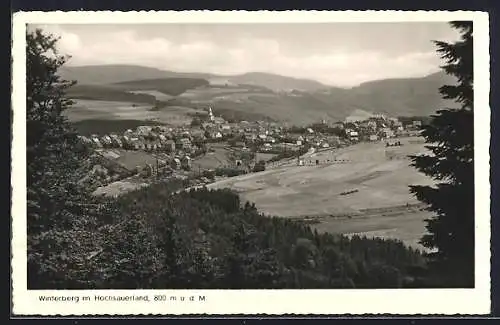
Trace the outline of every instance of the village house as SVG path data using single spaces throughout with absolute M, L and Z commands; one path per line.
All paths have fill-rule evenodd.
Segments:
M 198 138 L 202 139 L 206 138 L 204 136 L 204 131 L 200 129 L 195 129 L 191 130 L 191 137 L 194 138 Z
M 159 140 L 163 143 L 165 143 L 167 140 L 166 136 L 163 134 L 159 134 L 158 136 Z
M 265 140 L 267 143 L 275 143 L 276 141 L 276 139 L 272 137 L 268 136 L 267 136 Z
M 177 149 L 181 149 L 187 151 L 189 151 L 191 148 L 192 144 L 190 140 L 191 139 L 185 138 L 181 138 L 177 140 L 176 147 Z
M 214 127 L 212 123 L 208 122 L 204 122 L 201 124 L 201 128 L 204 130 L 208 130 Z
M 369 136 L 369 140 L 372 141 L 376 141 L 378 140 L 378 136 L 374 134 L 373 134 Z
M 130 138 L 128 135 L 123 135 L 121 138 L 121 140 L 123 144 L 124 147 L 131 147 L 131 143 Z
M 217 131 L 213 131 L 208 133 L 209 138 L 214 139 L 221 139 L 223 135 L 222 134 L 221 132 Z
M 133 144 L 135 150 L 145 150 L 146 148 L 145 142 L 141 139 L 137 137 L 133 138 L 130 140 L 134 143 Z
M 397 128 L 401 127 L 401 128 L 403 127 L 403 123 L 400 121 L 398 120 L 394 122 L 393 125 L 393 126 Z
M 119 136 L 115 134 L 111 134 L 110 137 L 112 141 L 112 145 L 118 147 L 122 147 L 122 143 L 120 139 L 119 140 Z
M 332 127 L 335 128 L 337 128 L 343 130 L 344 128 L 344 123 L 341 121 L 333 123 Z
M 348 134 L 348 138 L 352 141 L 359 141 L 359 133 L 356 131 L 352 131 L 351 129 Z
M 177 157 L 173 159 L 171 163 L 171 167 L 174 169 L 180 169 L 182 165 L 181 164 L 181 160 Z
M 376 121 L 372 120 L 370 120 L 366 122 L 366 128 L 372 131 L 375 131 L 377 129 L 377 125 Z
M 93 141 L 90 139 L 84 136 L 80 136 L 80 134 L 78 137 L 81 143 L 85 145 L 93 145 Z
M 399 120 L 396 118 L 391 117 L 386 120 L 390 123 L 390 124 L 394 126 L 396 122 L 397 123 Z
M 380 132 L 381 137 L 389 138 L 394 137 L 394 131 L 392 129 L 388 128 L 382 128 Z
M 224 124 L 226 122 L 224 118 L 220 117 L 214 117 L 213 123 L 214 122 L 216 124 Z
M 136 129 L 136 133 L 139 135 L 143 136 L 148 135 L 150 134 L 152 130 L 152 126 L 138 126 Z
M 186 156 L 183 156 L 181 161 L 181 165 L 183 169 L 190 170 L 192 165 L 192 160 L 189 156 L 185 155 Z
M 104 135 L 106 136 L 101 137 L 101 143 L 105 146 L 110 146 L 112 145 L 112 141 L 109 135 Z
M 222 135 L 228 136 L 228 135 L 232 134 L 232 133 L 231 129 L 227 129 L 226 127 L 226 129 L 222 129 L 221 128 L 220 133 L 222 133 Z

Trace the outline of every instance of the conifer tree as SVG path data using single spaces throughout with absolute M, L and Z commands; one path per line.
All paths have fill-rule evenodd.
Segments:
M 453 100 L 461 106 L 457 108 L 448 108 L 440 110 L 432 117 L 430 124 L 423 127 L 422 134 L 428 143 L 427 148 L 433 153 L 428 155 L 412 156 L 412 164 L 420 171 L 436 180 L 436 186 L 411 186 L 411 191 L 421 201 L 428 204 L 428 208 L 435 215 L 427 220 L 427 233 L 421 238 L 421 243 L 432 251 L 428 254 L 430 270 L 437 276 L 439 285 L 457 287 L 474 287 L 474 206 L 473 111 L 473 22 L 455 21 L 449 24 L 460 31 L 461 39 L 453 43 L 435 41 L 437 51 L 446 62 L 441 68 L 449 75 L 456 77 L 457 81 L 456 85 L 444 85 L 440 89 L 443 98 Z
M 73 103 L 65 97 L 65 92 L 74 82 L 62 80 L 58 74 L 59 69 L 69 57 L 58 54 L 56 45 L 58 39 L 51 35 L 46 35 L 40 29 L 26 34 L 26 96 L 27 162 L 28 214 L 29 232 L 38 231 L 55 226 L 62 226 L 66 223 L 71 224 L 68 209 L 71 203 L 70 196 L 78 196 L 81 192 L 77 185 L 79 175 L 76 171 L 82 166 L 84 150 L 79 145 L 76 132 L 72 129 L 62 113 Z

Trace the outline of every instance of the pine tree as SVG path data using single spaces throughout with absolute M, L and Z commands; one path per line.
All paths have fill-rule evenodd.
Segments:
M 440 92 L 444 98 L 454 100 L 461 108 L 447 108 L 439 111 L 433 116 L 429 125 L 423 127 L 422 133 L 432 154 L 412 157 L 412 164 L 420 171 L 436 180 L 436 186 L 411 186 L 411 192 L 415 194 L 419 200 L 429 205 L 428 209 L 436 215 L 427 220 L 427 233 L 421 238 L 421 243 L 432 251 L 428 255 L 430 268 L 438 278 L 441 286 L 474 287 L 474 179 L 473 142 L 473 31 L 472 22 L 456 21 L 449 24 L 460 31 L 461 37 L 459 41 L 452 43 L 436 41 L 437 51 L 446 64 L 441 67 L 446 73 L 457 78 L 457 84 L 441 86 Z
M 28 220 L 29 232 L 35 232 L 55 226 L 62 226 L 66 223 L 71 224 L 72 220 L 67 220 L 71 203 L 70 196 L 79 196 L 80 190 L 77 185 L 78 175 L 77 170 L 81 167 L 84 150 L 79 145 L 77 135 L 61 113 L 70 106 L 72 102 L 64 97 L 66 89 L 72 86 L 74 82 L 62 80 L 57 74 L 58 70 L 66 61 L 67 57 L 58 54 L 56 46 L 57 39 L 51 35 L 45 35 L 40 29 L 26 34 L 26 89 L 27 171 L 28 207 Z

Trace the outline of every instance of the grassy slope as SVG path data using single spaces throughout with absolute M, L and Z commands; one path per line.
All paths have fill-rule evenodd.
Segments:
M 77 84 L 69 89 L 67 92 L 67 96 L 74 99 L 100 100 L 115 101 L 119 101 L 137 103 L 144 103 L 153 104 L 156 102 L 156 98 L 154 96 L 146 94 L 137 94 L 126 92 L 126 91 L 109 86 L 97 85 L 79 85 Z

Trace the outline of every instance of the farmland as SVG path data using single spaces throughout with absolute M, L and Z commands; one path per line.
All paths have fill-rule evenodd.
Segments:
M 357 233 L 376 236 L 393 237 L 403 240 L 408 244 L 414 245 L 424 230 L 424 219 L 430 215 L 422 210 L 418 200 L 408 192 L 408 184 L 433 184 L 431 180 L 415 170 L 405 156 L 425 151 L 424 144 L 413 138 L 401 139 L 402 147 L 385 147 L 385 143 L 361 143 L 350 147 L 313 154 L 303 158 L 307 166 L 297 166 L 292 162 L 288 165 L 253 174 L 233 178 L 212 184 L 211 188 L 230 187 L 239 193 L 243 200 L 253 202 L 264 214 L 301 219 L 312 219 L 314 223 L 313 227 L 321 231 L 348 234 Z M 320 164 L 316 165 L 316 159 Z
M 86 120 L 125 120 L 148 121 L 154 121 L 158 124 L 166 124 L 175 126 L 189 124 L 191 121 L 191 115 L 196 114 L 198 110 L 191 108 L 180 106 L 167 106 L 160 109 L 153 110 L 153 105 L 148 104 L 114 101 L 86 100 L 77 99 L 72 107 L 64 112 L 70 122 L 80 122 Z

